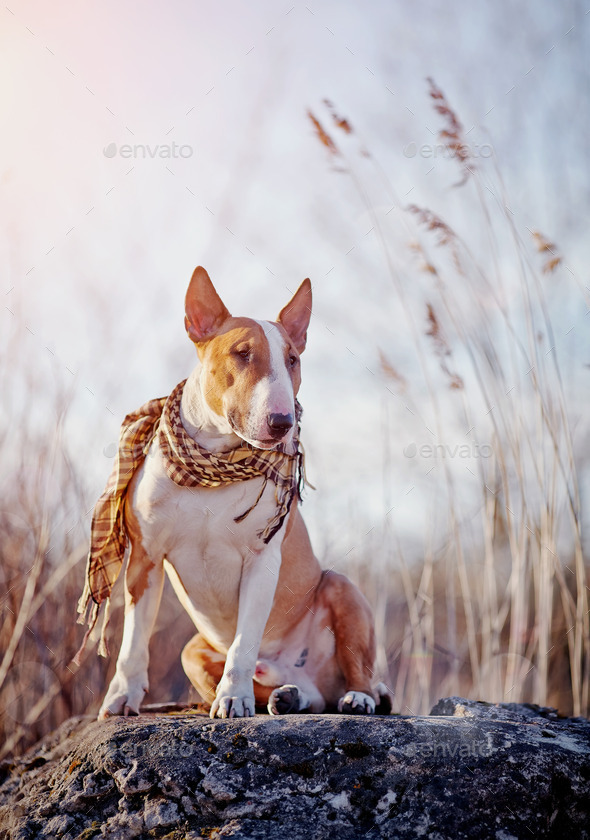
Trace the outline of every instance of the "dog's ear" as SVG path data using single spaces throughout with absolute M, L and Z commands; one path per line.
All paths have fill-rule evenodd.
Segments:
M 302 353 L 306 346 L 307 330 L 310 320 L 312 308 L 312 296 L 311 283 L 309 279 L 305 279 L 300 286 L 289 303 L 282 309 L 277 319 L 287 332 L 296 347 L 298 353 Z
M 206 270 L 199 265 L 194 271 L 185 298 L 185 326 L 188 334 L 193 342 L 198 343 L 212 337 L 230 315 L 215 289 Z

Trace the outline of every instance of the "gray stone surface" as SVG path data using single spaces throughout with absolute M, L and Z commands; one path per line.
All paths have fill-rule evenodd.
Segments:
M 331 715 L 259 716 L 249 720 L 213 721 L 200 714 L 143 714 L 138 717 L 97 722 L 88 718 L 72 719 L 21 758 L 0 766 L 0 839 L 7 840 L 47 838 L 127 840 L 131 838 L 212 838 L 374 840 L 381 838 L 468 838 L 506 840 L 513 838 L 590 838 L 590 721 L 559 718 L 553 710 L 514 704 L 498 706 L 449 697 L 436 704 L 430 717 L 364 717 Z

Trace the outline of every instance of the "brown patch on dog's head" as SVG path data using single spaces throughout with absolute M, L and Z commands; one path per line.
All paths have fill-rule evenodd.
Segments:
M 252 319 L 246 318 L 229 318 L 224 324 L 221 331 L 208 341 L 196 346 L 203 368 L 203 377 L 202 384 L 204 396 L 212 410 L 218 415 L 225 416 L 231 415 L 239 429 L 242 425 L 242 414 L 246 412 L 250 401 L 250 396 L 257 382 L 270 375 L 270 350 L 262 326 Z

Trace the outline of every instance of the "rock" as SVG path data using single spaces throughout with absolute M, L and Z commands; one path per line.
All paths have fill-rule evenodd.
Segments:
M 348 840 L 422 837 L 435 839 L 590 838 L 590 720 L 561 718 L 554 710 L 519 704 L 493 705 L 454 697 L 438 701 L 429 717 L 370 717 L 327 715 L 260 716 L 243 720 L 215 720 L 187 712 L 144 714 L 134 718 L 72 719 L 22 757 L 0 766 L 0 840 L 35 840 L 42 837 L 72 840 L 151 838 L 214 838 L 314 840 L 327 837 Z
M 143 816 L 145 827 L 149 830 L 161 826 L 173 826 L 180 821 L 180 817 L 178 805 L 173 802 L 169 802 L 163 798 L 153 800 L 147 800 L 145 803 Z

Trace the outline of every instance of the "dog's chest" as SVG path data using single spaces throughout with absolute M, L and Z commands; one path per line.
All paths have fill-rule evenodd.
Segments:
M 255 504 L 264 483 L 263 477 L 212 487 L 189 488 L 176 485 L 166 474 L 164 461 L 155 441 L 143 465 L 134 489 L 133 506 L 140 527 L 143 545 L 149 557 L 156 563 L 164 556 L 173 566 L 196 609 L 201 604 L 210 610 L 213 603 L 217 603 L 221 611 L 234 611 L 244 562 L 254 562 L 265 545 L 259 535 L 276 512 L 275 485 L 269 480 L 261 497 Z M 272 538 L 280 546 L 281 533 Z M 236 521 L 251 508 L 250 512 L 240 521 Z

